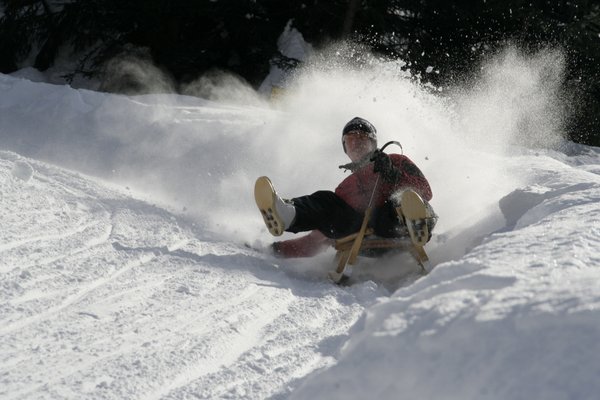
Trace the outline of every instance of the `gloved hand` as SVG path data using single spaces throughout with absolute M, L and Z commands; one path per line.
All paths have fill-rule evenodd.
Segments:
M 391 160 L 387 154 L 379 150 L 375 150 L 370 160 L 375 164 L 373 169 L 375 173 L 385 173 L 393 168 Z
M 385 153 L 380 150 L 376 150 L 371 157 L 371 161 L 374 163 L 373 170 L 375 173 L 379 173 L 384 180 L 391 183 L 395 182 L 399 175 L 399 171 L 395 168 L 389 156 Z

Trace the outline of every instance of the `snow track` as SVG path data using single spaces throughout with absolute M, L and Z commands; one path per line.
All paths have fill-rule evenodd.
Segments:
M 140 201 L 79 176 L 29 159 L 34 174 L 26 181 L 10 172 L 21 158 L 13 153 L 0 152 L 0 173 L 2 218 L 9 228 L 0 232 L 0 398 L 13 399 L 99 398 L 104 399 L 141 398 L 285 398 L 301 378 L 316 369 L 332 364 L 350 329 L 366 306 L 383 293 L 375 286 L 367 283 L 348 290 L 323 282 L 308 281 L 290 275 L 251 250 L 197 235 L 193 222 L 184 221 L 165 210 Z

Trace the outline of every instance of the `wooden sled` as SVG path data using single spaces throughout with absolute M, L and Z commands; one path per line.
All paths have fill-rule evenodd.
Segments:
M 432 269 L 424 247 L 430 237 L 427 219 L 431 218 L 423 201 L 417 193 L 411 190 L 406 190 L 401 194 L 400 206 L 396 208 L 399 219 L 403 221 L 407 230 L 407 235 L 399 238 L 384 238 L 376 236 L 368 226 L 372 208 L 367 209 L 359 232 L 337 240 L 334 246 L 336 251 L 337 268 L 329 273 L 329 277 L 336 283 L 342 283 L 351 277 L 352 271 L 352 266 L 356 264 L 358 257 L 365 254 L 371 254 L 378 251 L 383 252 L 392 250 L 409 252 L 417 262 L 424 274 L 428 274 Z

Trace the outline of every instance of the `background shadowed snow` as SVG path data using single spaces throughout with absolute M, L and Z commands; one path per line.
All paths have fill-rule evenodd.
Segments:
M 348 120 L 358 115 L 368 119 L 377 127 L 380 145 L 390 140 L 400 140 L 405 154 L 415 161 L 429 179 L 434 191 L 433 205 L 440 216 L 436 241 L 456 237 L 451 247 L 455 249 L 469 246 L 474 237 L 456 238 L 467 226 L 478 225 L 470 231 L 477 237 L 500 227 L 498 201 L 522 180 L 520 172 L 505 159 L 516 152 L 515 145 L 556 146 L 560 143 L 561 110 L 557 96 L 562 78 L 562 60 L 559 53 L 545 52 L 530 56 L 508 50 L 484 66 L 481 79 L 464 88 L 425 88 L 401 68 L 403 63 L 379 61 L 366 56 L 364 65 L 351 67 L 326 61 L 316 61 L 301 71 L 280 100 L 272 105 L 257 97 L 250 100 L 247 88 L 223 79 L 228 99 L 235 99 L 236 90 L 250 105 L 215 103 L 197 98 L 171 95 L 123 96 L 90 92 L 2 77 L 0 142 L 5 148 L 93 175 L 129 187 L 140 195 L 171 206 L 173 210 L 193 215 L 210 229 L 234 241 L 267 242 L 271 240 L 256 214 L 252 198 L 253 181 L 260 175 L 269 175 L 283 197 L 293 197 L 335 187 L 346 175 L 336 167 L 348 161 L 341 147 L 341 129 Z M 445 101 L 434 94 L 439 90 L 450 94 Z M 395 146 L 387 151 L 400 151 Z

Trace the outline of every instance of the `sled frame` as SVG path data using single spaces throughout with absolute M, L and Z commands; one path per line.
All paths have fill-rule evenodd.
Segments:
M 409 252 L 413 257 L 421 268 L 421 272 L 425 275 L 429 273 L 431 269 L 429 258 L 421 242 L 413 241 L 410 237 L 390 238 L 382 238 L 374 235 L 373 229 L 367 228 L 371 213 L 370 207 L 365 213 L 362 225 L 360 231 L 335 241 L 337 268 L 329 273 L 329 277 L 336 283 L 341 284 L 348 280 L 351 276 L 352 272 L 352 266 L 356 264 L 359 255 L 361 251 L 375 249 L 386 249 L 404 251 Z M 404 220 L 401 208 L 397 206 L 396 210 L 400 218 Z

